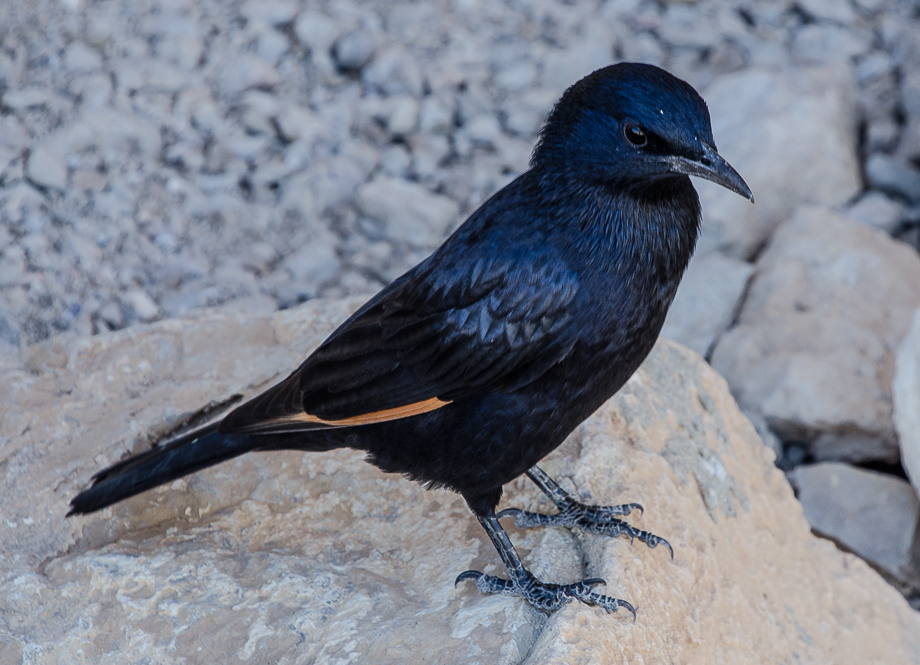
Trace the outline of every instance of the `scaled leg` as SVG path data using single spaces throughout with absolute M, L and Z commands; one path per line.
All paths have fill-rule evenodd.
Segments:
M 649 532 L 637 529 L 618 517 L 629 515 L 633 510 L 643 510 L 641 504 L 633 503 L 611 506 L 594 506 L 580 503 L 537 466 L 527 471 L 527 475 L 553 502 L 559 510 L 558 514 L 551 515 L 530 512 L 515 508 L 506 509 L 497 514 L 497 518 L 510 516 L 515 518 L 515 525 L 520 528 L 547 526 L 576 527 L 588 532 L 612 537 L 627 536 L 630 540 L 637 539 L 647 544 L 650 549 L 662 545 L 668 549 L 673 560 L 673 549 L 666 540 Z
M 512 544 L 496 518 L 493 510 L 486 515 L 477 517 L 493 543 L 508 571 L 510 579 L 505 579 L 470 570 L 460 574 L 455 581 L 455 585 L 464 580 L 475 579 L 479 590 L 484 593 L 494 593 L 522 597 L 539 610 L 546 612 L 553 612 L 572 601 L 577 600 L 586 604 L 601 607 L 608 612 L 614 612 L 623 607 L 630 611 L 635 621 L 636 612 L 633 606 L 625 601 L 593 592 L 594 587 L 605 584 L 604 579 L 594 578 L 570 584 L 561 585 L 542 582 L 525 569 Z

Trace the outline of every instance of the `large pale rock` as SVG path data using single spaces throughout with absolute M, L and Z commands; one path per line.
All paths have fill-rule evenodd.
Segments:
M 746 70 L 722 76 L 714 81 L 703 94 L 709 106 L 715 139 L 722 155 L 742 174 L 758 202 L 753 206 L 743 198 L 707 181 L 695 181 L 704 210 L 703 231 L 700 243 L 701 250 L 719 249 L 740 258 L 748 258 L 762 246 L 776 226 L 802 203 L 813 203 L 835 207 L 846 202 L 861 189 L 859 165 L 856 152 L 856 129 L 852 75 L 849 68 L 797 68 L 782 72 Z
M 308 455 L 291 452 L 247 455 L 89 516 L 65 521 L 66 501 L 98 470 L 212 408 L 212 413 L 280 378 L 361 302 L 316 302 L 266 318 L 210 314 L 193 321 L 168 321 L 86 339 L 58 338 L 2 360 L 0 443 L 0 580 L 0 643 L 5 662 L 79 663 L 511 663 L 548 664 L 648 662 L 713 663 L 916 663 L 920 657 L 920 616 L 864 562 L 811 535 L 791 490 L 729 395 L 725 382 L 693 353 L 664 341 L 628 385 L 545 462 L 545 469 L 588 501 L 641 501 L 648 511 L 632 521 L 667 537 L 676 549 L 673 563 L 664 551 L 561 530 L 509 531 L 530 566 L 549 580 L 568 581 L 586 574 L 606 577 L 609 592 L 633 601 L 640 609 L 637 622 L 575 603 L 547 619 L 515 598 L 481 595 L 469 584 L 453 589 L 454 576 L 470 567 L 499 571 L 497 556 L 459 497 L 443 490 L 427 491 L 397 476 L 383 475 L 350 451 Z M 524 480 L 510 484 L 504 504 L 547 510 L 547 502 Z
M 902 464 L 915 490 L 920 496 L 920 308 L 913 317 L 913 322 L 897 353 L 895 373 L 893 387 L 894 421 L 898 436 Z
M 716 253 L 697 255 L 693 257 L 682 280 L 661 332 L 662 336 L 687 346 L 703 356 L 707 356 L 716 341 L 732 322 L 738 310 L 740 301 L 753 271 L 751 264 Z
M 740 315 L 739 325 L 722 336 L 712 355 L 713 366 L 726 377 L 742 407 L 763 413 L 772 428 L 785 440 L 806 440 L 819 460 L 858 461 L 876 459 L 897 461 L 898 449 L 892 418 L 891 389 L 895 352 L 908 329 L 913 312 L 920 304 L 920 257 L 906 245 L 877 230 L 822 208 L 805 206 L 777 231 L 769 248 L 761 258 Z
M 836 541 L 874 565 L 893 580 L 910 588 L 920 588 L 920 540 L 917 533 L 920 504 L 912 486 L 898 477 L 857 468 L 836 461 L 796 467 L 792 474 L 805 515 L 814 530 Z

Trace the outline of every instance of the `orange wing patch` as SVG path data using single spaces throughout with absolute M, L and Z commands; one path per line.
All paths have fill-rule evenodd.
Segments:
M 450 401 L 444 401 L 437 398 L 430 399 L 415 403 L 398 407 L 360 415 L 338 420 L 325 420 L 313 415 L 306 413 L 285 417 L 282 421 L 292 423 L 298 422 L 305 423 L 313 423 L 337 427 L 373 424 L 423 414 L 440 408 L 450 403 Z

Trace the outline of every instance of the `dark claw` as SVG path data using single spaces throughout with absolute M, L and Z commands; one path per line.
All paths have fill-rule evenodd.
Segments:
M 570 584 L 561 585 L 541 582 L 527 571 L 522 569 L 519 575 L 512 575 L 512 579 L 499 578 L 476 571 L 465 571 L 456 578 L 455 585 L 463 580 L 476 579 L 479 592 L 490 594 L 498 594 L 522 597 L 538 610 L 548 613 L 554 612 L 573 600 L 577 600 L 583 603 L 600 607 L 609 613 L 617 611 L 619 607 L 626 607 L 632 614 L 635 622 L 635 611 L 632 605 L 625 601 L 600 594 L 593 591 L 594 587 L 607 584 L 602 578 L 592 578 Z
M 477 580 L 483 577 L 484 573 L 478 571 L 472 570 L 468 570 L 458 575 L 454 583 L 455 589 L 461 581 L 472 579 Z
M 632 544 L 637 539 L 647 544 L 650 549 L 662 545 L 668 549 L 673 560 L 674 552 L 670 544 L 664 539 L 649 532 L 635 528 L 618 517 L 629 515 L 634 509 L 644 513 L 644 508 L 638 503 L 623 504 L 618 506 L 588 506 L 572 500 L 557 503 L 560 512 L 553 514 L 534 513 L 515 508 L 508 508 L 498 513 L 497 518 L 513 517 L 518 528 L 529 528 L 541 526 L 576 527 L 586 532 L 613 537 L 626 536 Z
M 633 618 L 633 622 L 636 623 L 637 616 L 636 609 L 628 602 L 620 599 L 619 604 L 624 607 L 631 612 Z
M 669 542 L 665 539 L 657 536 L 652 537 L 654 538 L 649 538 L 646 542 L 647 546 L 651 549 L 655 548 L 659 545 L 666 547 L 669 551 L 672 562 L 674 558 L 674 551 L 672 547 Z

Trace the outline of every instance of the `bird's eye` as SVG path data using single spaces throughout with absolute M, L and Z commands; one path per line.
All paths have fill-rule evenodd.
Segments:
M 624 134 L 627 140 L 632 144 L 639 147 L 644 146 L 648 140 L 646 134 L 642 128 L 634 124 L 627 124 L 624 128 Z

